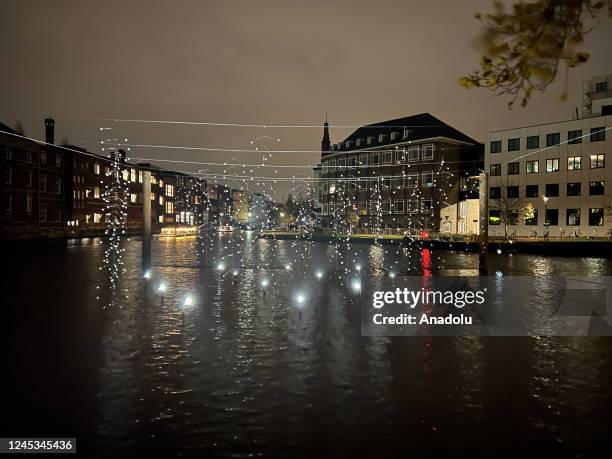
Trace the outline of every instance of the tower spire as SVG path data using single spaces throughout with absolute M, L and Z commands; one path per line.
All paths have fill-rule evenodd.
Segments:
M 322 156 L 324 156 L 330 152 L 330 146 L 331 146 L 329 134 L 329 125 L 327 115 L 327 110 L 326 108 L 325 115 L 325 119 L 323 132 L 323 136 L 321 144 L 321 150 Z

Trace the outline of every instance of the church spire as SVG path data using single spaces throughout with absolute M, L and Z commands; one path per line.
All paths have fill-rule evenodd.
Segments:
M 324 126 L 323 136 L 321 144 L 321 148 L 322 156 L 324 156 L 330 152 L 331 142 L 330 144 L 329 129 L 329 125 L 327 117 L 327 110 L 326 110 Z

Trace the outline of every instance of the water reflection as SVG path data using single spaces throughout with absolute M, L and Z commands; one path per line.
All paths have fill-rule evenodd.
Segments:
M 360 279 L 372 286 L 388 276 L 388 266 L 402 266 L 400 275 L 434 276 L 451 272 L 470 272 L 479 265 L 476 254 L 417 251 L 355 244 L 351 247 L 253 239 L 238 240 L 223 236 L 198 253 L 196 238 L 154 240 L 152 279 L 146 283 L 139 268 L 139 240 L 126 245 L 126 271 L 119 282 L 130 295 L 117 301 L 117 307 L 102 309 L 95 299 L 95 285 L 104 281 L 98 267 L 103 248 L 96 240 L 21 252 L 19 260 L 28 271 L 15 270 L 8 278 L 8 307 L 15 324 L 9 336 L 16 349 L 7 359 L 9 368 L 22 368 L 23 362 L 42 362 L 23 371 L 8 373 L 11 399 L 4 404 L 12 422 L 4 432 L 74 432 L 94 458 L 96 448 L 105 448 L 100 457 L 155 454 L 170 457 L 177 448 L 185 455 L 215 456 L 278 455 L 348 455 L 397 456 L 407 448 L 430 449 L 453 442 L 472 449 L 517 447 L 529 440 L 538 446 L 583 454 L 602 443 L 612 421 L 607 408 L 612 400 L 612 347 L 606 338 L 414 338 L 361 336 L 359 310 L 347 280 Z M 491 269 L 509 275 L 611 275 L 611 263 L 604 260 L 549 258 L 516 254 L 491 257 Z M 162 281 L 168 286 L 162 298 L 156 288 Z M 31 278 L 39 279 L 37 289 L 30 288 Z M 222 260 L 225 269 L 213 269 Z

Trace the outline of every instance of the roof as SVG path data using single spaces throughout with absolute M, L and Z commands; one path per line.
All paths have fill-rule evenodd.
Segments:
M 16 131 L 8 126 L 0 122 L 0 131 L 9 133 L 16 134 Z
M 366 140 L 370 136 L 374 136 L 376 140 L 375 144 L 362 146 L 361 148 L 374 146 L 376 147 L 387 144 L 393 144 L 405 141 L 414 141 L 436 137 L 444 137 L 467 143 L 478 143 L 477 141 L 440 120 L 429 113 L 424 113 L 416 115 L 385 121 L 364 126 L 359 128 L 355 131 L 342 142 L 342 147 L 340 151 L 355 149 L 353 141 L 351 148 L 344 148 L 344 143 L 350 140 L 355 141 L 359 138 Z M 396 132 L 399 134 L 398 138 L 391 140 L 391 132 Z M 378 140 L 380 134 L 386 134 L 385 140 L 379 143 Z M 410 131 L 406 139 L 403 134 L 405 128 Z

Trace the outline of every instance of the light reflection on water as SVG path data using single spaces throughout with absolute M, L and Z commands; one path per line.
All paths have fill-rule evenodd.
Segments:
M 475 448 L 523 446 L 528 438 L 539 447 L 564 448 L 583 454 L 595 445 L 592 435 L 609 434 L 612 387 L 612 350 L 608 338 L 417 338 L 360 336 L 360 312 L 346 296 L 344 281 L 355 276 L 376 284 L 385 276 L 388 266 L 398 266 L 399 275 L 473 274 L 479 263 L 475 254 L 409 251 L 360 244 L 336 249 L 328 244 L 310 244 L 305 247 L 290 241 L 238 240 L 223 236 L 197 261 L 195 238 L 155 239 L 152 276 L 147 289 L 139 269 L 139 240 L 129 242 L 125 256 L 128 268 L 120 283 L 130 294 L 106 311 L 94 300 L 103 245 L 94 240 L 73 241 L 65 247 L 32 251 L 21 258 L 41 287 L 27 290 L 27 280 L 14 277 L 8 304 L 23 306 L 16 315 L 21 317 L 13 337 L 16 343 L 15 361 L 52 361 L 60 368 L 51 370 L 44 364 L 32 366 L 24 377 L 15 373 L 13 391 L 32 401 L 8 406 L 24 412 L 46 406 L 57 407 L 35 417 L 15 414 L 14 426 L 38 426 L 38 432 L 78 430 L 85 444 L 108 450 L 108 457 L 138 452 L 164 454 L 175 450 L 212 456 L 245 455 L 353 455 L 357 454 L 396 455 L 406 447 L 429 448 L 453 442 Z M 490 257 L 491 269 L 509 275 L 611 275 L 610 260 L 551 258 L 515 254 Z M 168 287 L 162 298 L 155 288 L 162 280 Z M 222 272 L 212 268 L 222 259 L 226 265 Z M 318 268 L 325 273 L 320 281 L 313 275 Z M 48 326 L 51 336 L 34 332 Z M 193 297 L 193 305 L 184 305 L 187 294 Z M 263 278 L 271 280 L 266 289 L 261 286 Z M 298 294 L 305 296 L 303 304 L 296 301 Z M 360 274 L 354 267 L 364 265 Z

